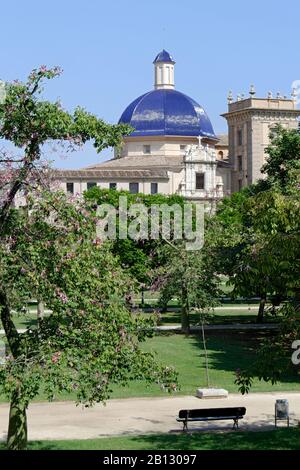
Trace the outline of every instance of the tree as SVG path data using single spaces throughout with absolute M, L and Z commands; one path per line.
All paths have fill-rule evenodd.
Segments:
M 0 314 L 10 352 L 6 364 L 0 368 L 0 387 L 11 400 L 7 446 L 11 449 L 25 449 L 27 440 L 26 410 L 30 401 L 42 390 L 50 400 L 61 391 L 76 392 L 77 401 L 90 405 L 109 397 L 112 382 L 125 383 L 132 378 L 142 378 L 164 382 L 172 387 L 174 375 L 172 369 L 162 370 L 155 362 L 151 354 L 142 353 L 138 343 L 146 337 L 153 322 L 131 315 L 123 301 L 130 289 L 130 284 L 106 243 L 102 244 L 95 236 L 95 219 L 88 208 L 75 201 L 68 201 L 63 194 L 47 192 L 49 171 L 40 163 L 44 144 L 50 141 L 64 141 L 71 150 L 91 139 L 97 151 L 112 145 L 117 145 L 122 136 L 131 132 L 127 126 L 110 126 L 78 107 L 73 115 L 61 109 L 61 104 L 38 100 L 42 82 L 59 74 L 58 68 L 50 70 L 43 67 L 32 72 L 26 84 L 15 82 L 6 86 L 6 99 L 0 106 L 0 137 L 10 141 L 24 153 L 19 158 L 4 151 L 1 159 L 0 246 Z M 13 310 L 20 311 L 29 298 L 43 300 L 52 313 L 49 317 L 41 318 L 37 329 L 30 328 L 21 335 L 14 325 Z M 17 210 L 12 207 L 16 196 L 21 190 L 26 194 L 27 210 Z
M 255 378 L 274 384 L 281 380 L 283 380 L 288 373 L 292 374 L 298 379 L 300 375 L 299 361 L 300 353 L 300 312 L 299 308 L 291 303 L 287 303 L 280 307 L 281 318 L 279 331 L 271 337 L 263 340 L 256 353 L 255 359 L 247 369 L 237 369 L 235 382 L 238 386 L 241 393 L 244 394 L 249 392 Z M 293 361 L 293 354 L 297 355 L 297 363 Z
M 0 186 L 1 197 L 0 214 L 0 229 L 2 229 L 16 195 L 21 189 L 25 189 L 32 178 L 37 179 L 36 183 L 42 183 L 43 172 L 39 172 L 39 162 L 43 154 L 43 145 L 50 142 L 63 143 L 67 144 L 67 150 L 75 149 L 89 140 L 93 140 L 95 149 L 99 152 L 105 148 L 117 145 L 123 136 L 131 133 L 131 128 L 126 125 L 109 125 L 95 116 L 86 112 L 83 108 L 77 107 L 72 115 L 63 109 L 59 101 L 53 103 L 39 99 L 45 79 L 51 79 L 59 75 L 62 71 L 57 67 L 50 69 L 43 66 L 39 69 L 33 70 L 26 83 L 16 82 L 6 84 L 6 96 L 4 101 L 0 106 L 0 137 L 10 142 L 25 153 L 19 157 L 11 156 L 9 152 L 4 152 L 0 162 L 2 166 Z
M 229 282 L 233 287 L 233 296 L 241 295 L 245 297 L 256 296 L 260 297 L 260 303 L 257 320 L 262 322 L 267 296 L 276 306 L 291 294 L 294 271 L 294 264 L 292 258 L 292 251 L 287 250 L 285 244 L 286 237 L 279 241 L 277 236 L 266 240 L 265 236 L 267 229 L 272 233 L 278 221 L 278 215 L 283 214 L 280 222 L 283 232 L 294 224 L 293 217 L 298 213 L 297 202 L 299 195 L 300 171 L 300 136 L 297 130 L 284 129 L 280 126 L 276 126 L 272 131 L 270 144 L 266 149 L 266 163 L 262 168 L 265 178 L 222 201 L 218 208 L 217 214 L 210 222 L 209 226 L 212 234 L 211 241 L 215 247 L 214 256 L 214 262 L 219 272 L 225 274 L 229 277 Z M 281 207 L 285 207 L 286 213 L 281 211 Z M 261 224 L 258 224 L 258 216 Z
M 117 259 L 113 256 L 107 243 L 102 244 L 95 236 L 95 220 L 83 205 L 68 202 L 65 196 L 57 194 L 42 195 L 38 202 L 36 193 L 29 206 L 30 211 L 11 213 L 0 244 L 1 306 L 1 317 L 10 351 L 6 365 L 0 369 L 1 388 L 11 401 L 8 437 L 8 448 L 13 449 L 26 448 L 26 409 L 30 401 L 41 391 L 51 400 L 62 391 L 76 393 L 77 401 L 89 405 L 109 398 L 112 383 L 125 383 L 134 378 L 152 380 L 169 384 L 174 383 L 173 371 L 166 372 L 158 366 L 152 354 L 144 353 L 139 349 L 139 342 L 149 335 L 154 324 L 154 319 L 145 320 L 127 310 L 125 299 L 131 288 L 128 278 L 121 270 Z M 21 335 L 14 326 L 12 311 L 19 311 L 29 298 L 42 298 L 52 313 L 40 321 L 38 329 L 30 328 Z M 11 237 L 12 226 L 15 233 Z
M 209 258 L 209 254 L 205 249 L 197 251 L 187 251 L 185 245 L 181 242 L 175 243 L 166 243 L 160 248 L 164 256 L 165 262 L 158 272 L 158 277 L 161 288 L 160 293 L 160 303 L 165 304 L 174 296 L 180 299 L 181 311 L 181 321 L 182 331 L 189 335 L 190 329 L 190 311 L 195 310 L 201 312 L 208 310 L 217 304 L 216 299 L 219 294 L 218 283 L 219 285 L 219 279 L 215 272 L 215 269 Z
M 125 269 L 131 277 L 137 281 L 140 287 L 151 287 L 153 282 L 154 273 L 156 269 L 164 262 L 158 254 L 157 250 L 163 241 L 161 237 L 157 239 L 153 239 L 149 236 L 147 239 L 135 240 L 128 238 L 124 239 L 120 239 L 117 232 L 117 237 L 112 246 L 113 253 L 117 255 L 123 269 Z M 175 204 L 183 207 L 184 203 L 183 197 L 175 194 L 170 196 L 161 194 L 131 194 L 127 191 L 123 190 L 119 191 L 94 187 L 84 193 L 85 199 L 96 206 L 103 204 L 109 204 L 118 210 L 119 206 L 119 198 L 123 196 L 127 198 L 128 210 L 134 204 L 143 204 L 147 209 L 149 213 L 152 205 L 166 205 L 171 206 Z M 128 224 L 131 222 L 128 217 Z M 117 221 L 117 229 L 118 227 L 118 219 Z M 149 233 L 150 231 L 150 223 L 149 225 Z
M 253 198 L 256 193 L 256 187 L 252 186 L 244 189 L 221 202 L 215 217 L 208 221 L 207 233 L 209 242 L 212 248 L 212 261 L 217 272 L 228 277 L 228 282 L 233 288 L 231 295 L 234 297 L 241 296 L 246 298 L 256 296 L 260 298 L 260 304 L 258 312 L 257 321 L 261 322 L 263 318 L 267 294 L 274 290 L 274 286 L 269 276 L 265 271 L 266 263 L 263 250 L 259 250 L 253 248 L 255 237 L 252 218 L 249 209 L 251 206 L 249 201 L 253 201 Z
M 198 253 L 188 254 L 183 243 L 174 241 L 175 214 L 170 214 L 170 241 L 164 238 L 162 229 L 163 219 L 159 220 L 159 237 L 153 240 L 150 236 L 145 239 L 139 240 L 128 239 L 122 240 L 117 236 L 113 244 L 113 251 L 121 261 L 121 266 L 127 270 L 129 274 L 143 286 L 147 285 L 153 290 L 161 289 L 159 302 L 165 309 L 169 300 L 174 296 L 179 296 L 181 302 L 182 316 L 182 329 L 188 334 L 190 327 L 189 315 L 191 309 L 211 307 L 214 303 L 214 296 L 217 292 L 216 287 L 218 281 L 208 260 L 204 261 L 205 256 L 201 257 Z M 136 194 L 131 194 L 126 191 L 107 190 L 94 187 L 85 193 L 85 199 L 94 205 L 109 204 L 117 209 L 119 208 L 119 197 L 126 196 L 128 209 L 134 204 L 142 204 L 150 215 L 152 206 L 160 207 L 167 206 L 184 208 L 184 199 L 177 194 L 168 196 L 158 194 L 154 195 Z M 195 231 L 195 209 L 192 213 L 193 228 Z M 184 221 L 181 220 L 183 235 L 185 230 Z M 147 221 L 150 232 L 151 222 Z M 129 217 L 127 224 L 131 222 Z
M 258 293 L 262 296 L 260 312 L 260 320 L 263 312 L 262 306 L 267 294 L 276 299 L 276 304 L 280 306 L 278 310 L 279 331 L 272 338 L 268 337 L 257 352 L 255 361 L 245 370 L 237 370 L 236 382 L 242 393 L 248 392 L 253 382 L 254 377 L 275 383 L 279 380 L 290 370 L 299 376 L 299 368 L 291 360 L 294 341 L 299 341 L 300 333 L 300 207 L 299 189 L 300 136 L 296 130 L 286 130 L 279 126 L 272 132 L 270 145 L 266 148 L 267 161 L 263 168 L 266 178 L 254 185 L 241 191 L 222 203 L 218 213 L 211 223 L 214 234 L 215 253 L 220 254 L 221 250 L 227 249 L 228 259 L 221 262 L 220 267 L 226 268 L 235 291 L 243 295 Z
M 277 125 L 272 131 L 270 135 L 270 143 L 265 150 L 267 155 L 266 162 L 262 168 L 262 173 L 268 177 L 265 184 L 270 187 L 276 185 L 283 191 L 288 187 L 299 185 L 300 181 L 300 135 L 298 129 L 286 129 L 279 125 Z
M 268 294 L 277 305 L 290 297 L 299 298 L 299 284 L 300 274 L 298 260 L 300 256 L 299 247 L 299 197 L 297 193 L 286 195 L 274 190 L 260 193 L 255 197 L 248 200 L 248 213 L 252 220 L 251 239 L 249 234 L 249 243 L 243 251 L 243 255 L 236 271 L 234 282 L 235 288 L 240 292 L 254 291 L 258 292 L 261 298 L 261 311 L 262 302 L 266 300 Z
M 297 287 L 295 283 L 298 275 L 297 268 L 295 264 L 295 253 L 297 253 L 297 220 L 299 209 L 299 200 L 298 189 L 291 185 L 285 187 L 284 194 L 278 185 L 274 185 L 274 188 L 260 190 L 255 186 L 247 188 L 239 193 L 235 193 L 229 199 L 222 202 L 216 217 L 210 221 L 208 230 L 211 234 L 210 239 L 214 248 L 213 257 L 216 268 L 220 273 L 225 274 L 229 277 L 229 282 L 233 287 L 232 295 L 245 297 L 258 296 L 260 300 L 257 321 L 262 322 L 267 298 L 271 300 L 274 306 L 296 294 Z
M 257 353 L 256 359 L 247 370 L 238 370 L 236 382 L 243 393 L 248 392 L 252 384 L 254 377 L 275 383 L 282 378 L 289 370 L 299 375 L 299 368 L 291 362 L 293 342 L 300 339 L 300 205 L 299 190 L 292 180 L 290 185 L 286 185 L 283 193 L 275 185 L 275 189 L 259 193 L 248 201 L 248 213 L 252 220 L 252 243 L 248 246 L 246 255 L 243 260 L 241 274 L 237 276 L 236 282 L 244 285 L 250 282 L 259 284 L 262 277 L 269 293 L 277 296 L 280 306 L 278 310 L 279 331 L 271 338 L 266 339 Z

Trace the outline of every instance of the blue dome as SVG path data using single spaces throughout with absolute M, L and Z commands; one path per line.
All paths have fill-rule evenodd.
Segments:
M 175 63 L 175 62 L 172 57 L 167 51 L 163 49 L 159 54 L 157 54 L 156 58 L 155 58 L 153 63 L 162 62 L 166 62 Z
M 180 92 L 170 89 L 158 89 L 149 92 L 139 97 L 130 104 L 125 110 L 120 118 L 119 123 L 123 123 L 131 125 L 135 130 L 129 135 L 134 137 L 143 136 L 158 136 L 162 135 L 183 136 L 199 136 L 217 139 L 210 121 L 205 111 L 199 104 L 189 97 Z

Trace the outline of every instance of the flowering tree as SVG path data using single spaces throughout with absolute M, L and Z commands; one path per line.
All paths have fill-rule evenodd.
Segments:
M 138 343 L 148 335 L 153 325 L 153 319 L 146 321 L 136 315 L 132 315 L 126 307 L 126 297 L 131 287 L 127 278 L 119 267 L 119 262 L 112 254 L 108 245 L 95 238 L 95 220 L 82 203 L 69 202 L 63 194 L 42 194 L 41 200 L 37 200 L 37 193 L 29 202 L 30 211 L 11 213 L 0 243 L 0 272 L 2 287 L 0 296 L 1 304 L 1 317 L 10 350 L 6 363 L 0 370 L 0 386 L 11 402 L 8 436 L 8 447 L 14 449 L 24 448 L 26 444 L 26 409 L 30 401 L 41 391 L 51 400 L 60 392 L 76 392 L 77 401 L 89 405 L 109 398 L 112 383 L 125 383 L 134 378 L 153 380 L 172 386 L 174 375 L 170 369 L 166 371 L 157 365 L 152 355 L 141 351 Z M 12 310 L 20 312 L 28 298 L 42 298 L 52 313 L 40 321 L 37 329 L 31 329 L 20 335 L 13 323 Z
M 161 381 L 171 386 L 175 377 L 170 369 L 166 371 L 158 366 L 151 355 L 143 353 L 137 345 L 149 331 L 150 324 L 129 313 L 123 300 L 131 286 L 110 251 L 110 246 L 95 238 L 95 222 L 89 210 L 79 203 L 68 201 L 64 195 L 47 191 L 49 172 L 41 162 L 43 145 L 49 142 L 67 143 L 67 147 L 73 149 L 92 139 L 96 150 L 118 144 L 122 136 L 130 132 L 128 126 L 110 126 L 80 108 L 71 114 L 63 110 L 60 104 L 39 100 L 43 79 L 51 79 L 60 73 L 59 69 L 41 68 L 32 72 L 25 84 L 17 82 L 6 85 L 6 98 L 0 106 L 0 138 L 5 139 L 21 150 L 21 156 L 3 151 L 0 160 L 0 234 L 0 315 L 9 348 L 6 364 L 0 368 L 0 386 L 11 402 L 7 445 L 11 449 L 25 449 L 27 441 L 26 411 L 29 402 L 42 390 L 50 400 L 60 391 L 74 391 L 78 401 L 89 405 L 108 398 L 112 382 L 125 383 L 133 377 Z M 47 318 L 41 319 L 37 329 L 29 329 L 21 335 L 16 329 L 12 313 L 21 309 L 29 298 L 42 299 L 53 313 Z M 13 209 L 16 194 L 26 190 L 27 210 Z
M 130 132 L 130 127 L 123 125 L 111 126 L 81 108 L 76 108 L 73 115 L 62 109 L 60 102 L 52 103 L 48 101 L 39 100 L 44 80 L 53 78 L 60 74 L 61 70 L 57 67 L 49 69 L 42 65 L 41 69 L 32 71 L 26 83 L 15 82 L 6 85 L 6 96 L 4 101 L 0 106 L 0 138 L 10 141 L 16 147 L 21 149 L 22 155 L 16 158 L 2 151 L 0 162 L 2 166 L 0 186 L 1 194 L 0 217 L 0 227 L 4 223 L 16 195 L 25 186 L 29 184 L 32 177 L 39 168 L 42 155 L 42 146 L 50 141 L 68 144 L 68 150 L 76 148 L 89 140 L 93 140 L 95 148 L 99 152 L 107 147 L 117 145 L 122 137 Z

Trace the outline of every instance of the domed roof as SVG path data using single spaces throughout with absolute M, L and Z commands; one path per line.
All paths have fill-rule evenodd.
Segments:
M 153 63 L 164 62 L 166 62 L 175 63 L 175 62 L 172 57 L 167 51 L 163 49 L 160 53 L 159 52 L 155 58 Z
M 129 135 L 134 137 L 143 136 L 158 136 L 162 135 L 183 136 L 200 136 L 217 139 L 210 121 L 204 109 L 196 102 L 193 99 L 182 93 L 172 89 L 156 89 L 139 97 L 130 104 L 125 110 L 120 118 L 119 123 L 125 123 L 131 125 L 135 130 Z

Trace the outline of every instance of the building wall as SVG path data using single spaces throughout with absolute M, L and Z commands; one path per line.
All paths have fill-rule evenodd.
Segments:
M 229 151 L 228 146 L 216 145 L 215 150 L 216 148 L 216 156 L 217 160 L 223 161 L 221 160 L 227 160 L 229 155 Z
M 217 166 L 216 173 L 216 186 L 220 188 L 221 185 L 224 196 L 228 196 L 230 194 L 231 190 L 231 169 L 229 168 L 221 167 Z
M 67 182 L 72 182 L 74 185 L 74 195 L 78 194 L 80 195 L 87 190 L 87 182 L 96 182 L 97 186 L 103 189 L 109 189 L 109 183 L 117 183 L 117 189 L 129 191 L 129 182 L 139 182 L 139 192 L 146 194 L 151 194 L 151 183 L 158 183 L 158 193 L 167 194 L 173 194 L 173 187 L 177 184 L 173 184 L 173 178 L 171 177 L 165 180 L 158 180 L 154 178 L 150 181 L 141 179 L 140 180 L 134 179 L 121 179 L 112 177 L 110 181 L 97 179 L 97 180 L 91 179 L 93 178 L 82 180 L 77 180 L 73 178 L 69 178 L 66 180 L 60 181 L 59 184 L 61 189 L 66 192 L 67 188 Z
M 142 137 L 138 138 L 125 138 L 119 155 L 121 157 L 126 157 L 146 155 L 144 152 L 144 146 L 150 145 L 151 155 L 156 156 L 171 156 L 184 155 L 186 149 L 188 145 L 197 144 L 199 140 L 195 137 L 175 137 L 168 137 L 164 140 L 161 138 L 146 138 Z M 209 146 L 214 147 L 214 145 L 212 144 Z
M 276 124 L 280 124 L 284 127 L 295 130 L 298 126 L 298 118 L 300 111 L 297 110 L 295 101 L 282 98 L 272 99 L 249 98 L 229 104 L 228 113 L 222 115 L 227 119 L 229 132 L 229 162 L 232 167 L 231 188 L 232 192 L 237 191 L 243 187 L 253 183 L 265 176 L 260 171 L 266 159 L 265 149 L 269 143 L 269 135 L 271 130 Z M 242 141 L 240 141 L 239 135 L 242 135 Z

